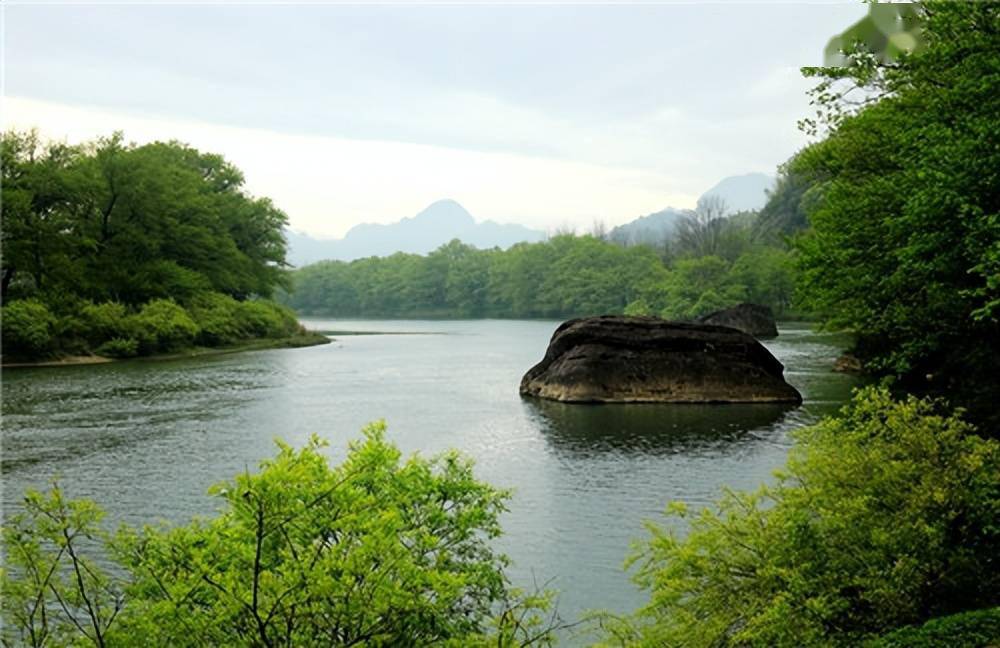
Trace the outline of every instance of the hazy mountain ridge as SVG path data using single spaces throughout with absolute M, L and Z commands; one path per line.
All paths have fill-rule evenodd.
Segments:
M 699 201 L 709 197 L 718 197 L 724 201 L 730 214 L 743 211 L 759 210 L 766 204 L 768 191 L 773 187 L 776 180 L 773 176 L 761 173 L 751 173 L 738 176 L 731 176 L 723 179 L 699 197 Z M 669 207 L 660 211 L 641 217 L 612 229 L 608 235 L 611 240 L 623 245 L 632 245 L 641 244 L 658 245 L 673 237 L 678 221 L 691 211 Z
M 679 220 L 689 212 L 685 210 L 668 207 L 660 211 L 646 215 L 612 229 L 609 234 L 609 239 L 622 245 L 650 244 L 655 245 L 672 236 Z
M 477 222 L 467 210 L 454 200 L 446 199 L 435 202 L 414 216 L 389 224 L 362 223 L 351 228 L 342 239 L 321 239 L 290 230 L 286 231 L 289 263 L 297 267 L 328 259 L 349 261 L 372 256 L 388 256 L 397 252 L 426 254 L 456 238 L 467 244 L 483 249 L 496 247 L 507 248 L 517 243 L 542 241 L 547 237 L 545 232 L 516 224 L 503 224 L 492 221 Z M 724 178 L 701 196 L 718 196 L 725 201 L 731 213 L 762 208 L 768 199 L 766 193 L 774 184 L 775 178 L 762 172 Z M 643 244 L 657 245 L 672 236 L 678 222 L 689 210 L 668 207 L 660 211 L 646 215 L 612 229 L 609 233 L 610 240 L 626 245 Z
M 455 201 L 446 199 L 435 202 L 413 217 L 406 217 L 395 223 L 387 224 L 362 223 L 351 228 L 342 239 L 319 239 L 293 231 L 286 231 L 289 250 L 288 261 L 298 267 L 321 260 L 332 259 L 348 261 L 373 256 L 386 256 L 399 252 L 425 254 L 456 238 L 467 244 L 483 249 L 497 247 L 506 248 L 520 242 L 542 241 L 546 236 L 544 232 L 515 224 L 503 224 L 492 221 L 477 222 L 467 210 Z

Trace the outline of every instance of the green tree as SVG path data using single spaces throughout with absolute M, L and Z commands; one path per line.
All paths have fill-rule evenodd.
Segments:
M 866 69 L 835 68 L 813 71 L 827 79 L 850 80 L 858 87 L 874 92 L 881 100 L 835 122 L 828 138 L 802 151 L 789 163 L 789 171 L 811 183 L 816 197 L 807 207 L 812 229 L 797 240 L 802 269 L 800 294 L 804 304 L 824 316 L 830 325 L 852 329 L 858 338 L 856 352 L 871 370 L 900 377 L 905 388 L 946 393 L 980 421 L 994 416 L 1000 348 L 1000 262 L 1000 185 L 997 181 L 1000 153 L 994 144 L 1000 134 L 1000 95 L 994 91 L 1000 80 L 1000 5 L 993 3 L 924 2 L 919 6 L 925 46 L 888 64 L 876 61 Z M 827 95 L 822 101 L 837 103 L 840 95 Z
M 267 296 L 284 281 L 285 215 L 266 199 L 255 199 L 242 189 L 243 175 L 219 155 L 202 153 L 178 142 L 158 142 L 141 146 L 127 144 L 120 133 L 77 147 L 42 142 L 37 133 L 7 132 L 2 137 L 4 200 L 3 257 L 3 291 L 5 298 L 36 295 L 46 299 L 68 294 L 96 301 L 112 300 L 135 306 L 156 297 L 184 300 L 201 291 L 214 290 L 241 299 L 254 295 Z
M 48 495 L 29 493 L 26 510 L 14 515 L 3 531 L 8 560 L 3 576 L 3 640 L 7 644 L 48 645 L 196 646 L 215 645 L 288 646 L 370 645 L 520 646 L 552 643 L 554 620 L 544 613 L 549 601 L 545 595 L 523 595 L 511 588 L 502 573 L 508 559 L 491 549 L 508 494 L 474 479 L 470 461 L 452 452 L 432 458 L 405 457 L 386 440 L 383 423 L 367 427 L 362 441 L 351 444 L 347 459 L 337 467 L 329 464 L 316 437 L 300 451 L 280 443 L 276 458 L 263 462 L 259 473 L 240 475 L 211 489 L 224 505 L 220 515 L 183 526 L 124 529 L 111 539 L 100 531 L 101 512 L 91 503 L 65 500 L 57 487 Z M 84 557 L 88 541 L 105 544 L 122 577 L 113 579 Z
M 3 306 L 2 311 L 3 334 L 2 338 L 3 350 L 5 354 L 11 353 L 17 356 L 35 357 L 44 355 L 52 349 L 53 330 L 56 324 L 56 319 L 45 305 L 35 300 L 19 300 Z
M 995 564 L 1000 547 L 1000 443 L 979 437 L 958 415 L 939 416 L 933 403 L 912 397 L 894 402 L 886 390 L 865 389 L 839 417 L 799 430 L 786 468 L 777 475 L 777 482 L 751 493 L 727 491 L 714 508 L 694 513 L 679 503 L 668 510 L 690 525 L 685 538 L 650 523 L 651 536 L 632 558 L 637 582 L 651 593 L 635 624 L 610 624 L 611 638 L 651 646 L 852 646 L 897 627 L 964 610 L 997 605 L 1000 576 Z

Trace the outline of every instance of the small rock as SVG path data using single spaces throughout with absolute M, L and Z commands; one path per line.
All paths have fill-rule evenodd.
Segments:
M 863 366 L 862 361 L 852 354 L 846 353 L 836 359 L 833 367 L 833 371 L 841 373 L 858 374 L 863 372 Z
M 711 313 L 697 318 L 696 322 L 734 328 L 759 338 L 772 338 L 777 336 L 778 332 L 773 312 L 770 307 L 751 303 L 741 303 L 736 306 Z

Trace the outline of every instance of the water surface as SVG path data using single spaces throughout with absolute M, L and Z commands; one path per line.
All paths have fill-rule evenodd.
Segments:
M 571 619 L 587 608 L 633 609 L 645 599 L 621 568 L 631 540 L 644 537 L 643 519 L 657 519 L 668 500 L 681 500 L 698 507 L 714 500 L 722 486 L 755 487 L 783 463 L 790 444 L 789 430 L 836 410 L 849 395 L 853 380 L 829 370 L 845 341 L 789 323 L 768 347 L 786 365 L 786 378 L 803 393 L 805 404 L 798 408 L 764 405 L 573 405 L 520 399 L 517 389 L 522 374 L 541 358 L 558 321 L 336 321 L 312 320 L 305 323 L 315 330 L 401 332 L 393 335 L 342 335 L 325 347 L 262 351 L 192 359 L 5 371 L 3 377 L 2 497 L 5 511 L 17 505 L 26 486 L 42 487 L 55 475 L 72 496 L 94 498 L 109 511 L 112 520 L 140 524 L 162 519 L 180 521 L 215 510 L 217 503 L 204 493 L 209 486 L 272 455 L 276 436 L 299 446 L 314 432 L 330 440 L 329 456 L 337 461 L 365 422 L 385 418 L 391 439 L 407 452 L 431 453 L 454 447 L 476 458 L 479 477 L 515 491 L 500 547 L 515 560 L 510 576 L 520 584 L 549 582 L 561 591 L 560 611 Z

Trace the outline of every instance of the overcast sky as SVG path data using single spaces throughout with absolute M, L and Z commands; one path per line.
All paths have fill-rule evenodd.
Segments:
M 357 222 L 389 222 L 412 215 L 436 199 L 453 197 L 477 217 L 547 229 L 568 225 L 588 227 L 597 219 L 613 225 L 668 206 L 686 207 L 722 177 L 756 171 L 770 172 L 806 142 L 795 123 L 810 111 L 799 66 L 820 64 L 826 40 L 863 16 L 867 8 L 859 2 L 825 4 L 543 5 L 377 5 L 5 5 L 4 10 L 4 127 L 38 127 L 44 136 L 76 142 L 122 129 L 129 140 L 178 139 L 225 156 L 245 171 L 250 192 L 271 197 L 288 213 L 293 228 L 317 235 L 339 236 Z

